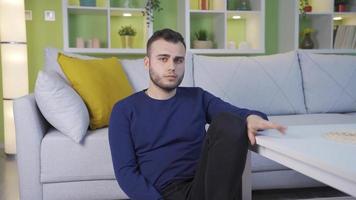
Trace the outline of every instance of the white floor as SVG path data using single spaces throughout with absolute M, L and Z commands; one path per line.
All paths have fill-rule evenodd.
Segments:
M 0 148 L 0 200 L 19 200 L 18 179 L 16 160 L 12 157 L 7 156 L 3 153 L 3 149 Z M 297 200 L 296 195 L 297 197 L 300 192 L 304 193 L 302 189 L 298 191 L 289 192 L 281 194 L 280 192 L 268 192 L 264 194 L 257 194 L 253 195 L 253 200 L 277 200 L 275 199 L 282 200 L 290 199 Z M 331 197 L 327 198 L 307 198 L 302 200 L 312 199 L 315 200 L 356 200 L 356 198 L 350 197 Z M 318 197 L 323 196 L 325 189 L 322 189 L 320 193 L 317 190 Z M 334 193 L 338 196 L 341 194 Z

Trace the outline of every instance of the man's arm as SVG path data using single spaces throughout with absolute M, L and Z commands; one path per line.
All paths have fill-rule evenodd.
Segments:
M 207 122 L 210 123 L 213 117 L 217 114 L 224 112 L 228 112 L 233 113 L 241 117 L 246 120 L 248 138 L 249 138 L 251 145 L 254 145 L 256 141 L 255 136 L 258 131 L 268 129 L 277 129 L 280 133 L 285 133 L 287 127 L 268 121 L 267 115 L 261 112 L 257 111 L 240 108 L 236 107 L 207 92 L 204 91 L 204 103 L 206 104 L 207 112 Z
M 111 114 L 109 126 L 109 140 L 111 152 L 115 175 L 118 182 L 120 186 L 127 195 L 131 198 L 137 200 L 156 200 L 163 199 L 159 193 L 145 178 L 141 173 L 138 165 L 136 160 L 136 156 L 133 143 L 130 132 L 130 124 L 129 117 L 130 115 L 126 107 L 120 104 L 116 104 L 113 109 Z
M 257 111 L 240 108 L 230 104 L 230 103 L 226 102 L 215 96 L 209 93 L 210 92 L 203 91 L 203 95 L 205 108 L 207 112 L 206 113 L 207 122 L 210 123 L 213 118 L 218 114 L 222 112 L 227 112 L 232 113 L 246 120 L 249 115 L 257 115 L 266 120 L 268 120 L 267 116 L 264 113 Z

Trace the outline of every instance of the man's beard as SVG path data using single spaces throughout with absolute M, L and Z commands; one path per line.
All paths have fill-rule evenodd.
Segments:
M 173 84 L 165 84 L 160 81 L 165 78 L 161 77 L 159 77 L 150 67 L 149 69 L 149 74 L 150 78 L 154 85 L 155 85 L 161 89 L 167 92 L 169 92 L 175 89 L 179 86 L 182 81 L 184 77 L 184 73 L 182 76 L 178 77 L 177 76 L 177 81 Z

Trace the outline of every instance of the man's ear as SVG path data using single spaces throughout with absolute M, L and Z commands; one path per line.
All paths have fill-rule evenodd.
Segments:
M 149 68 L 149 58 L 150 57 L 146 56 L 144 58 L 144 67 L 147 71 Z

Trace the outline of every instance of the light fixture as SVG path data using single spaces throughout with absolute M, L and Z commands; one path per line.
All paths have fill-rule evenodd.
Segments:
M 342 20 L 343 18 L 340 16 L 336 17 L 334 17 L 333 20 L 338 21 L 338 20 Z
M 233 18 L 231 19 L 241 19 L 241 16 L 237 15 L 235 15 L 231 17 Z
M 24 0 L 0 0 L 0 38 L 1 58 L 3 93 L 4 123 L 5 147 L 5 154 L 16 154 L 16 140 L 13 113 L 13 100 L 21 96 L 28 94 L 28 76 L 27 55 L 26 32 L 25 17 Z
M 123 16 L 126 17 L 131 17 L 133 15 L 130 13 L 123 13 Z

